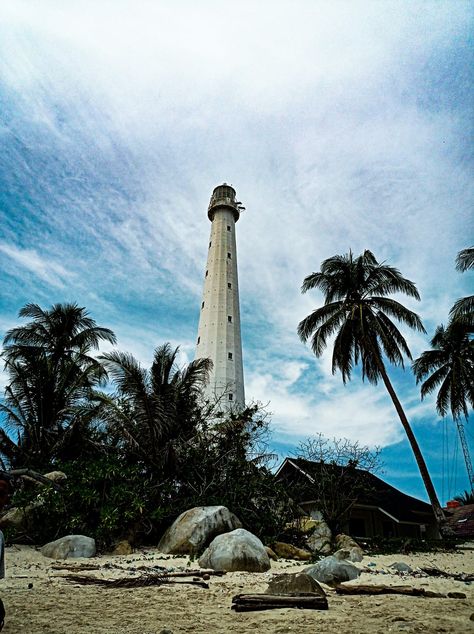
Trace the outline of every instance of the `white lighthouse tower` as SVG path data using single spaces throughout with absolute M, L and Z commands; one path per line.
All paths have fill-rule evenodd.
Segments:
M 205 395 L 213 401 L 217 399 L 222 410 L 237 409 L 243 408 L 245 403 L 240 318 L 235 224 L 238 220 L 243 207 L 236 199 L 235 189 L 225 183 L 214 189 L 208 208 L 208 218 L 212 222 L 199 323 L 196 353 L 196 358 L 210 358 L 214 364 Z

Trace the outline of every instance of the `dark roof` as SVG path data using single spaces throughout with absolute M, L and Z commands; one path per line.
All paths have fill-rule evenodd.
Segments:
M 364 481 L 368 491 L 359 497 L 357 504 L 375 506 L 381 508 L 401 522 L 431 523 L 435 519 L 430 504 L 404 493 L 367 471 L 355 469 L 364 477 Z M 320 476 L 322 463 L 315 462 L 299 458 L 286 458 L 276 474 L 277 478 L 285 479 L 284 472 L 290 469 L 301 470 L 308 478 L 316 479 Z M 343 469 L 336 466 L 335 469 Z M 305 501 L 299 499 L 300 503 Z
M 474 538 L 474 504 L 470 504 L 468 505 L 460 506 L 454 509 L 446 511 L 446 514 L 448 518 L 448 522 L 457 537 Z

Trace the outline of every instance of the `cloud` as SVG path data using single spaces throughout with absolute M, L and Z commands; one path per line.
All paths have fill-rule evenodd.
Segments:
M 68 270 L 61 264 L 49 258 L 39 255 L 35 249 L 22 249 L 13 245 L 9 245 L 5 243 L 0 243 L 0 251 L 9 257 L 15 262 L 41 280 L 54 287 L 61 288 L 65 288 L 67 282 L 74 278 L 74 273 Z M 23 273 L 16 270 L 12 267 L 9 267 L 12 274 L 17 277 L 22 277 Z

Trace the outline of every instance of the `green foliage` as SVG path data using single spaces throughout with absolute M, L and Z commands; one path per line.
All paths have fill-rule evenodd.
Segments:
M 355 259 L 352 253 L 335 256 L 322 261 L 321 271 L 307 276 L 302 284 L 302 293 L 318 287 L 325 295 L 324 306 L 315 310 L 298 325 L 298 333 L 304 342 L 310 337 L 313 351 L 317 357 L 321 356 L 331 335 L 336 335 L 333 348 L 332 365 L 333 374 L 340 369 L 344 383 L 350 379 L 353 367 L 361 363 L 363 377 L 376 384 L 383 375 L 384 366 L 383 355 L 393 364 L 403 366 L 403 355 L 412 358 L 407 343 L 395 324 L 393 318 L 415 330 L 425 332 L 420 318 L 397 301 L 387 296 L 396 293 L 402 293 L 419 300 L 419 295 L 413 282 L 403 277 L 397 269 L 384 263 L 379 263 L 371 252 L 367 250 Z
M 0 413 L 5 414 L 7 431 L 0 429 L 0 453 L 4 462 L 14 467 L 27 467 L 42 469 L 55 460 L 74 458 L 80 455 L 94 411 L 90 406 L 91 390 L 106 378 L 105 368 L 89 352 L 97 348 L 101 341 L 115 342 L 115 336 L 109 329 L 98 327 L 85 309 L 73 304 L 57 304 L 47 311 L 34 304 L 27 304 L 19 313 L 19 317 L 30 318 L 29 322 L 8 331 L 5 336 L 3 356 L 9 379 L 5 392 L 5 401 L 0 404 Z
M 294 506 L 283 487 L 276 483 L 267 463 L 273 457 L 265 452 L 268 429 L 267 414 L 259 405 L 247 407 L 243 412 L 230 414 L 227 419 L 202 425 L 193 439 L 187 444 L 179 458 L 177 466 L 177 475 L 179 482 L 179 496 L 183 509 L 198 505 L 224 505 L 237 515 L 246 528 L 258 536 L 264 541 L 273 539 L 294 515 L 295 511 Z
M 105 455 L 93 460 L 77 460 L 58 465 L 67 475 L 67 479 L 58 492 L 51 487 L 28 486 L 16 492 L 13 503 L 22 507 L 34 505 L 34 509 L 28 512 L 32 519 L 29 523 L 28 538 L 36 543 L 43 543 L 67 534 L 85 534 L 96 539 L 99 547 L 109 546 L 118 539 L 136 537 L 130 534 L 133 528 L 135 532 L 151 531 L 151 518 L 154 507 L 154 490 L 138 465 L 127 465 L 113 456 Z
M 450 322 L 446 328 L 442 325 L 437 327 L 435 334 L 431 341 L 432 349 L 424 352 L 413 362 L 413 370 L 418 383 L 422 381 L 421 390 L 422 399 L 438 388 L 436 407 L 439 414 L 444 417 L 450 411 L 453 419 L 457 421 L 462 417 L 468 418 L 469 414 L 468 406 L 474 408 L 474 342 L 470 336 L 469 330 L 464 323 L 455 320 Z

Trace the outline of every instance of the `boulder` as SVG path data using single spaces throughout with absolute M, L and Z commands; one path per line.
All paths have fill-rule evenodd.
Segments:
M 334 541 L 337 548 L 340 549 L 346 549 L 350 550 L 351 548 L 356 547 L 360 548 L 359 544 L 355 541 L 352 537 L 342 533 L 336 536 Z
M 340 561 L 332 555 L 321 560 L 315 564 L 307 568 L 303 571 L 319 582 L 334 587 L 341 583 L 355 579 L 359 576 L 361 571 L 356 567 L 346 561 Z
M 335 543 L 338 549 L 341 549 L 349 551 L 349 555 L 346 559 L 352 562 L 361 562 L 363 558 L 364 554 L 363 550 L 355 540 L 351 537 L 347 535 L 343 534 L 338 534 L 335 539 Z
M 89 537 L 81 535 L 68 535 L 47 544 L 42 547 L 39 551 L 46 557 L 57 559 L 62 559 L 84 557 L 93 557 L 96 552 L 95 540 Z
M 402 572 L 409 573 L 413 571 L 412 567 L 407 564 L 404 562 L 395 562 L 388 567 L 399 572 Z
M 32 513 L 37 505 L 30 505 L 23 508 L 12 507 L 1 516 L 0 521 L 0 528 L 11 528 L 18 532 L 26 531 L 32 520 Z
M 265 593 L 269 594 L 316 593 L 322 596 L 326 596 L 324 591 L 316 580 L 309 575 L 303 572 L 299 572 L 295 573 L 285 573 L 274 575 L 269 582 L 268 587 Z
M 212 541 L 199 560 L 199 567 L 228 572 L 235 571 L 266 572 L 271 567 L 269 558 L 265 548 L 260 539 L 245 529 L 240 528 L 230 532 L 219 535 Z
M 58 483 L 65 482 L 63 481 L 67 480 L 67 476 L 64 472 L 60 471 L 53 471 L 48 473 L 44 474 L 44 476 L 53 482 Z
M 286 559 L 291 559 L 303 561 L 308 561 L 311 557 L 311 553 L 306 550 L 298 548 L 290 544 L 283 542 L 274 542 L 273 549 L 277 556 Z
M 266 546 L 265 545 L 265 549 L 270 559 L 275 560 L 273 561 L 278 561 L 278 557 L 274 551 L 270 547 Z
M 111 553 L 113 555 L 129 555 L 133 553 L 133 549 L 130 543 L 126 540 L 121 540 L 123 541 L 118 542 L 115 546 Z
M 349 549 L 340 549 L 336 551 L 333 555 L 336 559 L 340 560 L 344 560 L 352 562 L 361 562 L 363 559 L 363 552 L 360 547 L 356 546 Z
M 158 550 L 167 554 L 195 554 L 201 551 L 217 535 L 242 527 L 240 520 L 224 506 L 209 506 L 207 507 L 196 507 L 181 514 L 163 535 L 158 545 Z
M 311 551 L 326 554 L 330 553 L 331 551 L 332 532 L 324 520 L 312 520 L 311 522 L 313 530 L 312 534 L 308 537 L 307 544 Z

